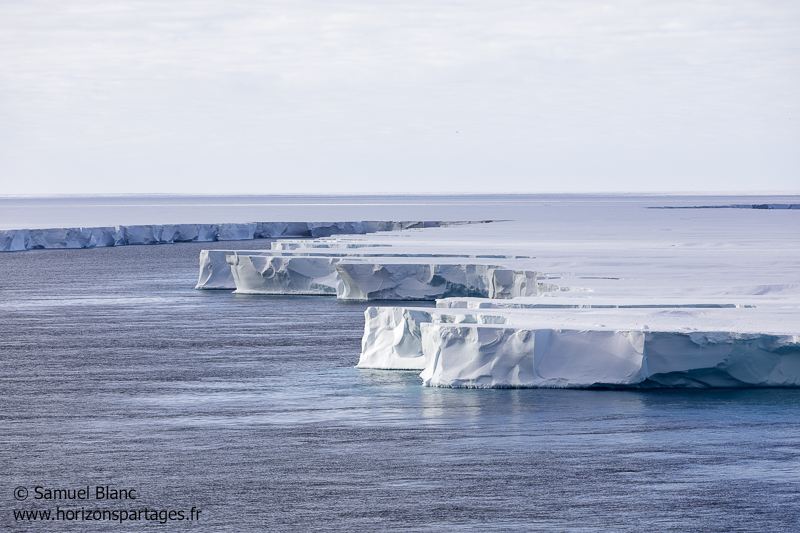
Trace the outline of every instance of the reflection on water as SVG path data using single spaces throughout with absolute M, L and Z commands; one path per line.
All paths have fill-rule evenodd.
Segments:
M 138 488 L 142 505 L 202 507 L 208 531 L 310 530 L 527 530 L 794 531 L 800 518 L 797 491 L 800 480 L 800 390 L 660 391 L 456 390 L 421 387 L 417 373 L 356 370 L 365 304 L 345 304 L 329 298 L 236 297 L 224 292 L 193 291 L 200 244 L 0 254 L 0 267 L 5 274 L 0 300 L 0 332 L 2 523 L 20 531 L 42 531 L 44 526 L 12 523 L 10 491 L 18 485 L 80 486 L 104 483 Z M 87 523 L 59 523 L 59 531 L 106 530 Z M 173 523 L 169 530 L 188 530 L 188 524 Z M 140 531 L 141 523 L 114 528 Z

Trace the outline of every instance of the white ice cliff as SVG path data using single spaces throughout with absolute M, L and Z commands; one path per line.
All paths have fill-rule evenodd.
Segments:
M 516 271 L 493 265 L 475 263 L 465 257 L 458 263 L 442 263 L 453 258 L 414 258 L 397 257 L 295 256 L 233 253 L 225 256 L 238 294 L 282 294 L 335 295 L 341 300 L 430 300 L 440 297 L 463 295 L 501 298 L 537 295 L 536 272 Z
M 428 358 L 422 350 L 421 325 L 429 323 L 456 323 L 507 324 L 508 317 L 495 313 L 483 314 L 470 310 L 426 308 L 393 307 L 369 307 L 365 312 L 365 329 L 362 341 L 362 353 L 357 367 L 362 368 L 406 370 L 422 370 L 427 366 Z
M 535 271 L 515 270 L 498 266 L 468 262 L 455 263 L 435 262 L 388 262 L 366 261 L 356 262 L 351 260 L 338 262 L 335 266 L 341 281 L 337 288 L 337 298 L 349 300 L 428 300 L 456 296 L 477 296 L 489 298 L 510 298 L 518 296 L 536 296 L 538 292 Z
M 428 308 L 372 307 L 367 310 L 359 368 L 421 370 L 425 385 L 474 388 L 501 387 L 679 386 L 684 387 L 779 386 L 800 386 L 800 336 L 796 334 L 795 311 L 787 308 L 757 308 L 751 305 L 723 304 L 719 306 L 705 302 L 654 304 L 618 302 L 613 306 L 606 301 L 593 308 L 590 301 L 578 302 L 571 299 L 559 306 L 558 301 L 538 307 L 490 307 L 484 308 L 448 307 Z M 685 325 L 702 321 L 709 330 L 699 331 Z
M 263 222 L 208 224 L 163 224 L 73 228 L 21 229 L 0 230 L 0 251 L 20 251 L 36 249 L 84 248 L 188 242 L 203 242 L 290 237 L 324 237 L 336 234 L 362 234 L 420 228 L 430 228 L 482 223 L 489 221 L 359 221 L 355 222 Z
M 337 291 L 336 287 L 339 279 L 333 264 L 340 258 L 332 257 L 295 257 L 252 255 L 237 255 L 226 255 L 226 260 L 231 266 L 232 275 L 237 288 L 235 292 L 240 294 L 335 295 Z
M 228 256 L 267 256 L 298 257 L 373 258 L 404 257 L 427 258 L 461 258 L 465 260 L 476 257 L 462 254 L 437 254 L 423 249 L 407 248 L 400 249 L 383 245 L 376 245 L 365 249 L 344 247 L 331 249 L 318 247 L 293 247 L 288 250 L 275 246 L 270 250 L 202 250 L 200 254 L 200 270 L 196 289 L 213 290 L 233 290 L 237 288 L 232 269 L 238 268 L 242 284 L 237 287 L 240 293 L 273 293 L 262 291 L 258 278 L 254 277 L 255 272 L 262 273 L 265 265 L 261 262 L 252 263 L 240 262 L 233 263 L 228 261 Z M 519 259 L 514 256 L 494 256 L 498 259 Z M 283 241 L 273 241 L 273 246 Z M 331 266 L 331 272 L 335 271 Z M 257 269 L 255 264 L 260 265 Z
M 429 323 L 422 326 L 422 344 L 427 363 L 421 375 L 425 385 L 434 386 L 480 388 L 515 387 L 667 386 L 677 387 L 800 386 L 800 335 L 746 334 L 729 331 L 700 331 L 691 333 L 671 331 L 556 329 L 534 327 L 471 326 Z

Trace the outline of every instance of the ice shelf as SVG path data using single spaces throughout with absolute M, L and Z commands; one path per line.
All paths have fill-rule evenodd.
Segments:
M 426 300 L 454 296 L 478 296 L 490 298 L 505 298 L 536 295 L 538 291 L 535 271 L 523 270 L 514 270 L 501 266 L 468 262 L 455 263 L 435 262 L 385 262 L 369 261 L 355 262 L 351 260 L 338 262 L 334 265 L 342 282 L 337 287 L 337 298 L 349 300 Z
M 489 221 L 361 221 L 357 222 L 262 222 L 207 224 L 166 224 L 68 228 L 0 230 L 0 251 L 21 251 L 39 249 L 85 248 L 191 242 L 229 241 L 289 237 L 324 237 L 336 234 L 362 234 L 418 228 L 430 228 L 482 223 Z
M 424 385 L 462 388 L 550 387 L 557 388 L 579 388 L 603 386 L 674 387 L 704 388 L 713 387 L 800 386 L 800 336 L 726 331 L 623 330 L 546 328 L 542 327 L 509 327 L 485 325 L 459 325 L 428 323 L 422 325 L 422 345 L 427 363 L 421 375 Z
M 559 305 L 557 301 L 538 307 L 495 307 L 477 308 L 455 307 L 420 308 L 404 307 L 370 307 L 365 313 L 365 328 L 358 368 L 421 370 L 425 385 L 434 386 L 483 388 L 490 387 L 560 387 L 635 386 L 639 387 L 790 386 L 800 385 L 800 337 L 796 332 L 796 309 L 777 306 L 760 308 L 745 304 L 713 304 L 701 301 L 677 301 L 647 304 L 640 301 L 592 302 L 567 299 Z M 702 331 L 687 325 L 701 323 L 707 329 Z M 749 371 L 742 368 L 749 361 L 753 366 Z
M 464 258 L 458 263 L 452 263 L 453 258 L 437 258 L 401 257 L 302 256 L 235 254 L 226 256 L 238 294 L 282 294 L 335 295 L 341 300 L 432 300 L 439 296 L 476 295 L 498 298 L 537 294 L 536 272 L 511 270 L 497 265 L 475 263 L 473 259 Z
M 685 206 L 668 206 L 650 207 L 654 209 L 765 209 L 769 210 L 776 209 L 796 209 L 800 210 L 800 204 L 763 203 L 765 204 L 740 204 L 718 205 Z
M 332 249 L 313 247 L 284 250 L 280 248 L 268 250 L 201 250 L 200 255 L 200 270 L 196 289 L 209 290 L 237 290 L 232 268 L 243 270 L 240 278 L 249 280 L 246 285 L 239 286 L 239 293 L 261 293 L 258 279 L 252 276 L 253 272 L 247 272 L 251 265 L 240 261 L 235 267 L 228 260 L 228 256 L 259 256 L 306 257 L 363 258 L 381 258 L 410 257 L 430 259 L 439 259 L 443 258 L 468 260 L 477 258 L 466 254 L 433 253 L 429 250 L 410 248 L 396 248 L 378 245 L 366 249 L 354 248 L 338 248 Z M 518 259 L 518 256 L 492 256 L 497 259 Z M 282 242 L 277 240 L 271 244 Z M 256 282 L 254 286 L 251 282 Z
M 232 275 L 236 286 L 236 293 L 242 294 L 327 295 L 336 295 L 339 278 L 334 267 L 339 258 L 333 257 L 295 257 L 252 255 L 227 255 L 226 260 L 231 266 Z
M 365 312 L 365 329 L 362 341 L 362 353 L 357 367 L 362 368 L 405 370 L 423 370 L 429 360 L 423 351 L 421 336 L 421 325 L 429 323 L 459 323 L 504 324 L 508 322 L 508 315 L 490 312 L 486 314 L 476 312 L 472 310 L 401 307 L 369 307 Z
M 652 209 L 657 203 L 623 199 L 612 202 L 570 202 L 547 198 L 531 209 L 517 210 L 518 220 L 476 225 L 418 229 L 394 233 L 280 240 L 264 251 L 212 251 L 202 261 L 198 289 L 236 285 L 238 293 L 279 294 L 323 294 L 351 300 L 436 300 L 436 307 L 392 304 L 367 308 L 358 369 L 421 371 L 422 385 L 461 388 L 548 387 L 584 388 L 721 387 L 800 387 L 800 252 L 799 213 L 793 201 L 721 205 L 739 209 Z M 713 202 L 692 201 L 704 208 Z

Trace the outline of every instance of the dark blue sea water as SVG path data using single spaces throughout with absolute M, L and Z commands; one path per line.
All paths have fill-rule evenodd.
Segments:
M 416 373 L 356 370 L 366 304 L 340 302 L 332 298 L 236 296 L 224 291 L 194 291 L 199 250 L 214 243 L 0 254 L 0 524 L 10 531 L 480 531 L 799 531 L 800 523 L 800 390 L 645 391 L 505 390 L 455 390 L 422 388 Z M 79 519 L 37 522 L 14 519 L 14 511 L 57 510 L 104 510 L 202 510 L 199 520 L 100 522 Z M 34 500 L 36 488 L 71 489 L 103 486 L 136 491 L 137 500 Z M 235 243 L 237 248 L 264 248 L 264 241 Z M 29 498 L 14 500 L 15 487 L 26 487 Z

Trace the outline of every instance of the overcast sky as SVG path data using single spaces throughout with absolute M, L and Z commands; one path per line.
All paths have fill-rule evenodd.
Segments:
M 800 190 L 800 1 L 754 1 L 414 0 L 400 1 L 193 1 L 37 0 L 0 2 L 0 194 L 97 193 L 254 193 L 646 191 Z

